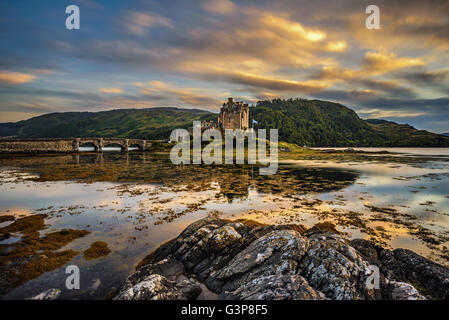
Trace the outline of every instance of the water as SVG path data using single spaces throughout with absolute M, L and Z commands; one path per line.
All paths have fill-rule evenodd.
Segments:
M 449 148 L 403 148 L 381 147 L 358 147 L 355 149 L 359 150 L 371 152 L 376 152 L 385 151 L 393 153 L 397 153 L 405 155 L 423 155 L 427 156 L 431 155 L 440 156 L 444 156 L 449 157 Z M 349 148 L 345 147 L 334 147 L 330 148 L 312 148 L 319 150 L 331 149 L 338 150 L 344 150 Z
M 138 262 L 161 244 L 175 237 L 190 223 L 208 215 L 217 215 L 224 218 L 246 218 L 268 223 L 297 223 L 310 227 L 321 221 L 331 221 L 349 238 L 366 238 L 390 248 L 409 248 L 438 262 L 448 265 L 447 249 L 449 232 L 449 164 L 447 149 L 424 149 L 428 152 L 393 149 L 407 154 L 381 155 L 306 155 L 282 157 L 277 175 L 260 177 L 256 166 L 174 166 L 170 162 L 167 154 L 153 154 L 137 152 L 124 153 L 112 152 L 102 154 L 90 153 L 75 155 L 52 155 L 28 157 L 0 158 L 0 216 L 24 217 L 44 213 L 46 227 L 39 230 L 41 237 L 65 229 L 87 230 L 89 234 L 76 238 L 54 252 L 74 250 L 79 253 L 65 263 L 13 287 L 2 297 L 20 299 L 30 297 L 50 288 L 61 288 L 61 298 L 103 299 L 112 289 L 118 287 Z M 65 290 L 65 266 L 70 264 L 79 265 L 81 276 L 81 290 Z M 111 251 L 109 255 L 90 260 L 84 258 L 83 253 L 94 241 L 105 241 Z M 9 250 L 23 241 L 23 234 L 16 232 L 0 242 L 0 250 Z M 11 221 L 0 222 L 0 228 L 10 225 Z

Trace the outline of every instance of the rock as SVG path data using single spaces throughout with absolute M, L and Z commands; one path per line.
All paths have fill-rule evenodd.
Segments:
M 379 265 L 381 271 L 386 278 L 400 282 L 409 282 L 416 286 L 423 294 L 429 298 L 434 298 L 447 300 L 449 297 L 449 269 L 417 254 L 410 250 L 402 249 L 389 250 L 373 244 L 372 242 L 365 240 L 358 239 L 351 241 L 351 245 L 358 249 L 371 264 Z
M 117 300 L 165 300 L 169 299 L 184 300 L 191 300 L 199 298 L 202 293 L 204 298 L 210 296 L 208 290 L 194 278 L 187 278 L 184 274 L 184 267 L 170 256 L 168 258 L 151 265 L 144 266 L 139 270 L 128 278 L 114 299 Z
M 32 300 L 54 300 L 58 298 L 61 293 L 61 290 L 59 289 L 52 288 L 40 293 L 39 294 L 35 296 L 30 298 Z
M 421 299 L 425 298 L 406 278 L 427 284 L 432 297 L 444 297 L 443 290 L 447 296 L 448 289 L 434 287 L 438 281 L 446 281 L 447 269 L 417 255 L 411 256 L 410 252 L 398 250 L 393 251 L 385 249 L 366 240 L 355 240 L 348 242 L 329 224 L 321 224 L 308 230 L 303 227 L 295 225 L 273 226 L 247 221 L 232 221 L 209 217 L 191 224 L 176 238 L 163 245 L 143 260 L 139 265 L 136 272 L 129 276 L 114 299 L 295 299 Z M 380 272 L 378 289 L 367 286 L 372 265 L 378 266 Z M 421 275 L 418 270 L 425 267 L 424 273 L 429 279 Z M 417 266 L 409 266 L 413 262 Z
M 177 299 L 179 295 L 182 295 L 182 291 L 177 288 L 174 282 L 168 280 L 164 277 L 158 274 L 150 274 L 150 275 L 141 280 L 137 283 L 129 287 L 125 290 L 122 290 L 119 294 L 115 299 L 124 300 L 149 300 L 172 299 Z
M 302 275 L 309 281 L 310 285 L 324 293 L 328 298 L 341 300 L 344 299 L 374 299 L 373 294 L 366 287 L 365 277 L 366 271 L 369 265 L 367 261 L 363 260 L 359 253 L 353 248 L 341 241 L 330 239 L 325 240 L 312 240 L 305 256 L 302 260 L 299 266 Z
M 447 300 L 449 299 L 449 270 L 446 268 L 407 249 L 397 249 L 393 251 L 394 255 L 400 266 L 405 281 L 411 281 L 424 291 L 427 294 L 435 298 Z
M 403 282 L 390 281 L 389 286 L 391 286 L 391 299 L 396 300 L 426 300 L 426 298 L 419 293 L 413 286 L 407 283 Z

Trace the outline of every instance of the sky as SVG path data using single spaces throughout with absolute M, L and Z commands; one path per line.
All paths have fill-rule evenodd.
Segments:
M 49 112 L 96 111 L 123 108 L 173 107 L 202 109 L 217 112 L 228 96 L 254 105 L 259 100 L 278 98 L 302 98 L 334 101 L 352 108 L 363 118 L 381 118 L 439 133 L 449 131 L 449 1 L 383 0 L 341 0 L 337 1 L 269 0 L 227 0 L 151 1 L 42 0 L 38 1 L 0 1 L 0 122 L 18 121 Z M 67 5 L 76 4 L 80 10 L 80 30 L 68 30 L 65 25 Z M 372 3 L 380 8 L 380 29 L 367 29 L 365 8 Z

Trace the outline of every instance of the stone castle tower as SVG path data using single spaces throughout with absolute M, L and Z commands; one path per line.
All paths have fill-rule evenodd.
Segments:
M 220 110 L 220 114 L 218 118 L 218 125 L 221 130 L 230 129 L 240 129 L 245 130 L 249 128 L 249 105 L 242 102 L 234 102 L 232 98 L 228 98 L 228 102 L 223 104 L 223 106 Z

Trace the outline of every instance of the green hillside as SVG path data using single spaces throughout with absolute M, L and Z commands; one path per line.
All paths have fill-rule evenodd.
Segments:
M 57 138 L 80 137 L 106 137 L 160 139 L 169 137 L 171 131 L 176 128 L 186 128 L 191 127 L 193 120 L 216 119 L 218 115 L 205 111 L 193 109 L 163 108 L 153 108 L 149 109 L 120 109 L 108 111 L 96 112 L 77 112 L 55 113 L 48 114 L 15 123 L 10 123 L 0 124 L 0 136 L 5 136 L 21 138 Z
M 416 147 L 445 146 L 449 146 L 449 137 L 428 132 L 424 130 L 418 130 L 407 124 L 399 124 L 390 121 L 375 119 L 368 119 L 370 120 L 365 120 L 378 134 L 382 138 L 384 146 L 393 146 Z
M 324 101 L 314 100 L 294 99 L 284 100 L 276 99 L 269 101 L 260 101 L 255 108 L 251 109 L 252 118 L 257 121 L 257 128 L 279 128 L 279 140 L 310 146 L 355 146 L 370 145 L 377 141 L 377 136 L 373 136 L 371 127 L 358 117 L 354 111 L 339 104 Z
M 432 147 L 442 147 L 449 146 L 449 138 L 444 136 L 416 129 L 408 125 L 402 125 L 382 120 L 374 120 L 364 121 L 352 110 L 340 104 L 326 101 L 299 99 L 290 99 L 286 100 L 274 99 L 275 100 L 259 101 L 256 106 L 250 109 L 251 117 L 257 121 L 256 128 L 279 128 L 279 140 L 309 146 L 343 147 L 348 146 L 361 146 Z
M 422 130 L 418 130 L 409 125 L 396 123 L 384 120 L 363 120 L 352 110 L 340 104 L 326 101 L 299 99 L 290 99 L 286 100 L 274 99 L 275 100 L 259 101 L 256 106 L 250 108 L 250 114 L 251 120 L 256 120 L 255 128 L 278 128 L 280 141 L 310 146 L 336 147 L 340 146 L 421 147 L 449 147 L 449 137 L 432 133 Z M 195 109 L 161 108 L 151 108 L 149 109 L 122 109 L 98 112 L 80 112 L 52 113 L 13 123 L 0 123 L 0 137 L 33 138 L 101 137 L 164 139 L 168 138 L 173 129 L 191 127 L 194 120 L 217 120 L 217 114 Z

